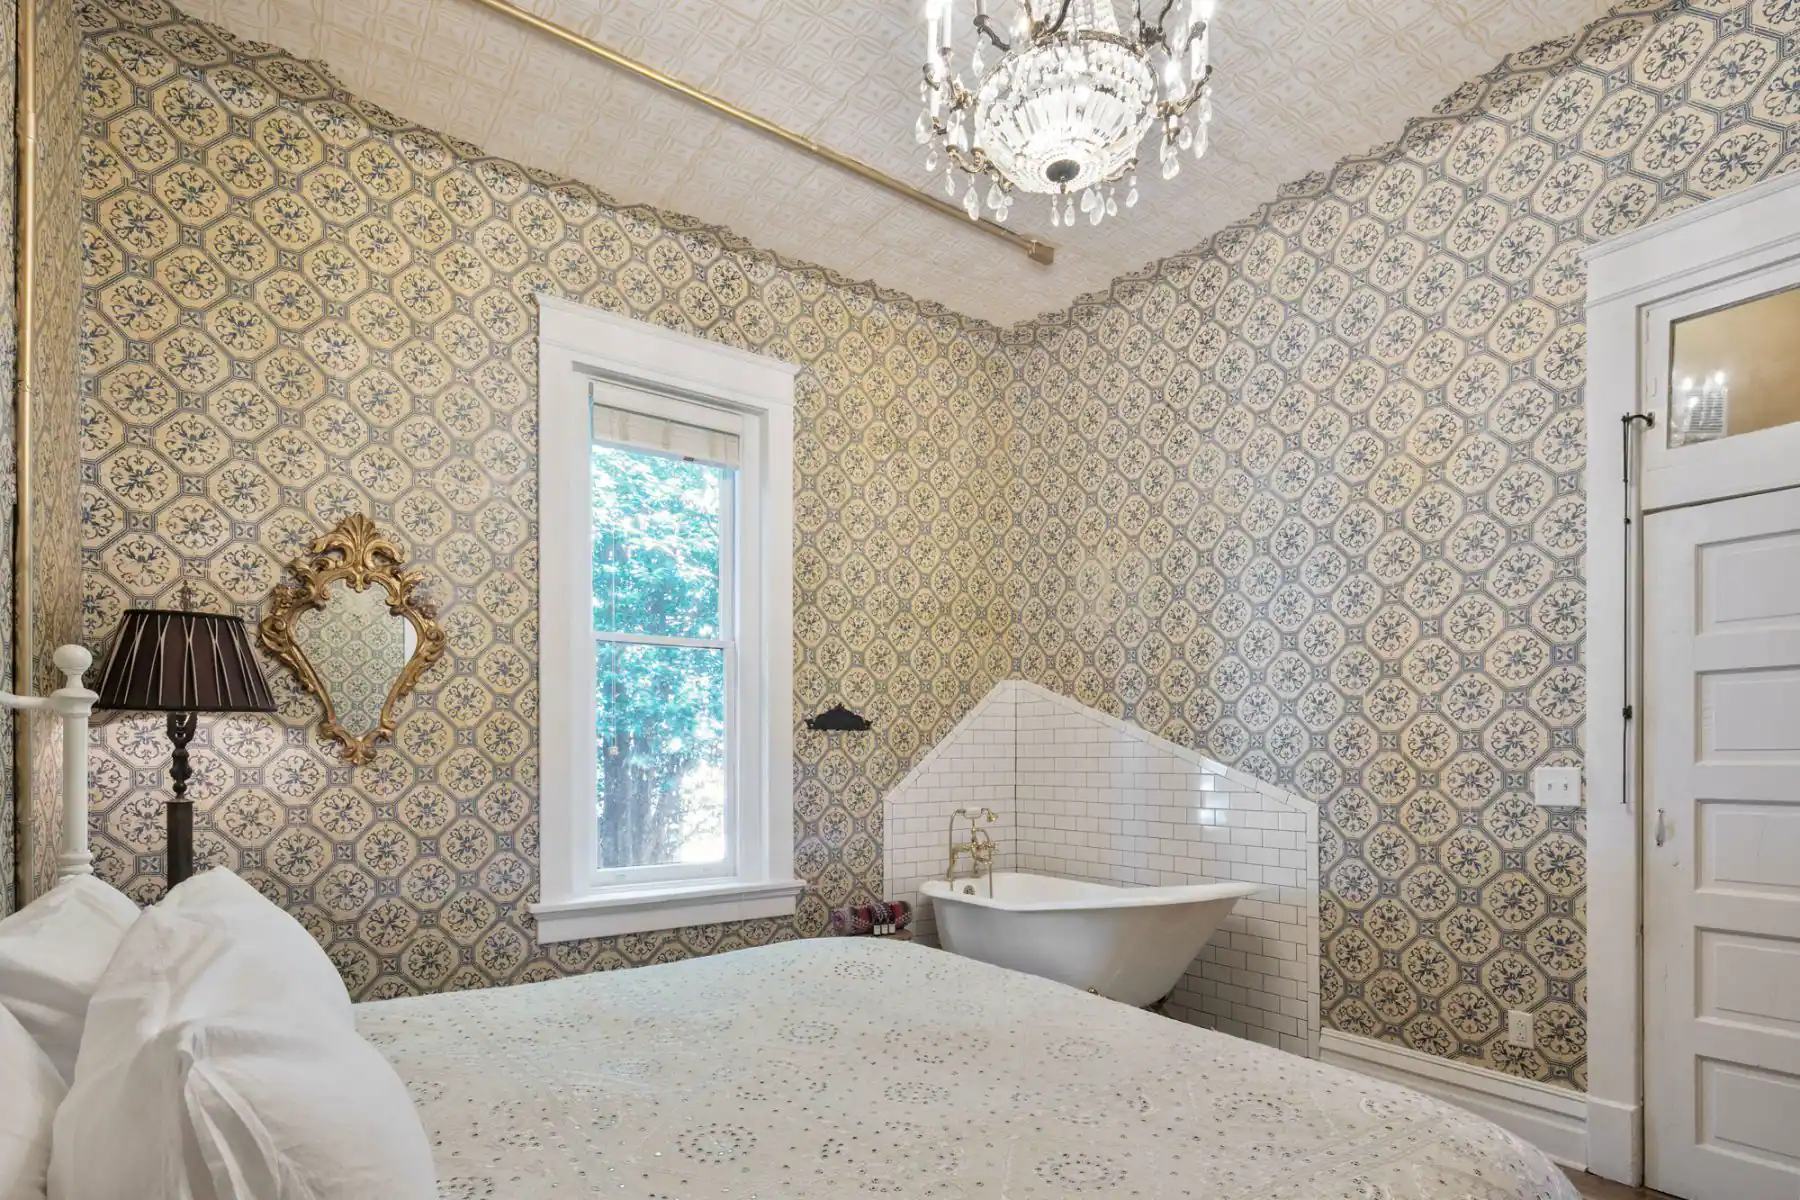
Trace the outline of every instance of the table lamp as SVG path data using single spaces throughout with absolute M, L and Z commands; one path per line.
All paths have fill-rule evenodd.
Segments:
M 256 659 L 244 623 L 236 616 L 190 611 L 133 609 L 125 612 L 98 683 L 98 709 L 166 712 L 166 732 L 173 748 L 170 775 L 173 795 L 166 806 L 167 840 L 166 882 L 171 889 L 193 872 L 192 803 L 185 795 L 191 773 L 187 748 L 195 732 L 197 713 L 272 712 L 277 707 Z

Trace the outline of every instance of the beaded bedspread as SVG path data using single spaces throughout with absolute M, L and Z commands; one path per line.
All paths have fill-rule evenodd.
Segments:
M 1401 1088 L 936 950 L 866 937 L 794 941 L 702 959 L 535 984 L 358 1005 L 359 1027 L 406 1079 L 434 1144 L 442 1197 L 464 1200 L 607 1196 L 633 1200 L 840 1200 L 863 1196 L 958 1200 L 1045 1200 L 1087 1196 L 1245 1200 L 1576 1200 L 1572 1185 L 1541 1153 L 1487 1121 Z

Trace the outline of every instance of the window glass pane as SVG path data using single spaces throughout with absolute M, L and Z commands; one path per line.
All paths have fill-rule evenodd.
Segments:
M 1797 288 L 1676 322 L 1673 328 L 1668 443 L 1676 447 L 1754 432 L 1800 420 L 1800 292 Z
M 595 443 L 592 449 L 592 507 L 594 527 L 593 607 L 595 632 L 705 639 L 721 637 L 721 520 L 731 472 L 725 468 Z
M 606 869 L 673 864 L 703 864 L 724 861 L 726 851 L 725 653 L 719 649 L 629 644 L 601 641 L 597 643 L 597 699 L 599 868 Z

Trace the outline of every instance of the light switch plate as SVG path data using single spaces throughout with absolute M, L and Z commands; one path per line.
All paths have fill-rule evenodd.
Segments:
M 1579 807 L 1582 802 L 1582 772 L 1580 767 L 1539 767 L 1533 771 L 1533 787 L 1535 803 L 1543 807 Z

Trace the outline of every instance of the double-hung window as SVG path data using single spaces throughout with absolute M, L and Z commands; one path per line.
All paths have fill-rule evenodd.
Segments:
M 791 368 L 771 360 L 557 301 L 544 300 L 540 352 L 540 534 L 542 810 L 540 941 L 607 935 L 791 913 L 802 884 L 792 879 L 791 738 Z
M 596 640 L 597 883 L 622 885 L 731 876 L 738 825 L 731 810 L 732 776 L 746 750 L 730 728 L 739 715 L 731 686 L 737 679 L 737 608 L 733 577 L 742 438 L 736 414 L 651 396 L 632 396 L 596 382 L 591 447 L 594 636 Z

